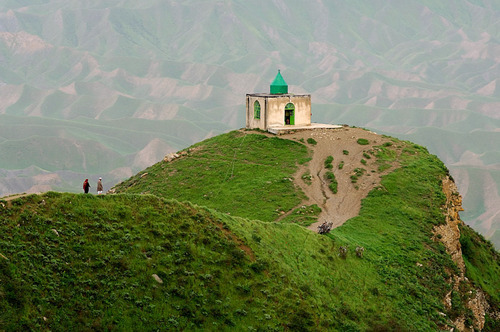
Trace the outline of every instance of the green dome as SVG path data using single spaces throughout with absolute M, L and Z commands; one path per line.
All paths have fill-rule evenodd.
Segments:
M 288 86 L 281 75 L 280 70 L 278 70 L 278 73 L 275 78 L 270 87 L 270 93 L 273 94 L 287 94 L 288 92 Z

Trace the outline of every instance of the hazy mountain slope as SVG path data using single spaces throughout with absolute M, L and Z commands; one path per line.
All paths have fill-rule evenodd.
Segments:
M 125 153 L 112 147 L 110 154 L 138 159 L 140 150 L 156 147 L 155 157 L 180 149 L 211 135 L 244 126 L 244 93 L 265 91 L 279 67 L 293 92 L 307 92 L 313 95 L 313 120 L 364 126 L 424 144 L 446 162 L 455 178 L 459 174 L 470 177 L 480 171 L 497 185 L 466 190 L 464 182 L 458 182 L 465 199 L 468 221 L 491 235 L 499 226 L 498 205 L 488 204 L 491 218 L 479 218 L 482 207 L 472 203 L 487 190 L 489 197 L 498 197 L 498 146 L 481 152 L 481 163 L 471 162 L 468 156 L 478 153 L 484 141 L 498 140 L 500 94 L 498 84 L 500 55 L 500 5 L 494 0 L 437 3 L 433 1 L 318 1 L 305 4 L 298 1 L 167 1 L 58 1 L 31 2 L 5 1 L 0 6 L 0 123 L 6 121 L 4 115 L 79 121 L 85 118 L 97 120 L 92 125 L 108 120 L 126 119 L 145 132 L 153 131 L 150 126 L 164 126 L 166 134 L 181 120 L 191 124 L 168 137 L 155 134 L 139 146 L 134 135 L 125 135 L 121 144 L 134 146 L 133 151 Z M 56 172 L 62 180 L 60 189 L 78 191 L 82 178 L 103 175 L 113 184 L 123 172 L 89 168 L 82 173 L 78 170 Z M 33 177 L 28 181 L 2 177 L 0 195 L 36 189 L 38 179 Z M 43 161 L 32 155 L 30 164 L 49 172 L 70 161 L 62 160 L 47 168 Z M 11 174 L 28 174 L 28 169 L 14 169 L 1 158 L 0 168 Z M 448 146 L 439 143 L 449 141 L 452 137 L 475 144 Z M 74 140 L 73 145 L 89 146 L 81 151 L 86 155 L 92 155 L 92 146 Z M 0 142 L 17 140 L 16 136 L 0 132 Z M 425 127 L 437 128 L 432 133 L 419 131 Z M 480 137 L 476 143 L 468 138 L 474 133 Z M 148 144 L 158 138 L 161 144 Z

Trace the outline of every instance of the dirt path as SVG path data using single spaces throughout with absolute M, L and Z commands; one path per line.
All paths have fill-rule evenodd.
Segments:
M 317 129 L 282 135 L 280 137 L 285 139 L 300 140 L 307 142 L 307 138 L 312 138 L 318 143 L 315 145 L 307 144 L 313 151 L 312 160 L 306 165 L 301 166 L 294 177 L 294 181 L 304 192 L 308 198 L 299 205 L 306 205 L 317 204 L 322 210 L 316 222 L 307 228 L 317 231 L 317 226 L 325 221 L 333 223 L 333 227 L 339 227 L 347 220 L 358 215 L 361 207 L 361 200 L 376 186 L 380 184 L 381 176 L 393 170 L 394 166 L 382 173 L 377 171 L 378 165 L 374 156 L 369 159 L 362 153 L 368 153 L 374 146 L 382 144 L 391 140 L 371 132 L 358 128 L 345 127 L 338 129 Z M 332 171 L 338 182 L 338 194 L 333 194 L 328 186 L 329 182 L 325 178 L 325 172 L 329 170 L 323 164 L 328 155 L 334 158 Z M 362 168 L 367 171 L 354 183 L 350 182 L 356 168 Z M 312 184 L 306 184 L 302 178 L 308 172 L 312 178 Z M 369 145 L 360 145 L 357 141 L 360 137 L 369 140 Z M 345 166 L 341 169 L 337 166 L 343 161 Z M 367 161 L 365 165 L 361 163 L 362 158 Z M 345 155 L 344 150 L 349 152 Z
M 333 227 L 339 227 L 349 219 L 358 215 L 361 207 L 361 202 L 375 186 L 380 184 L 381 176 L 388 173 L 394 169 L 394 165 L 384 172 L 379 172 L 375 156 L 371 156 L 370 152 L 374 147 L 390 141 L 390 139 L 359 128 L 344 127 L 337 129 L 312 129 L 281 135 L 281 138 L 305 142 L 311 137 L 318 143 L 315 145 L 304 143 L 313 151 L 312 160 L 305 165 L 300 166 L 294 177 L 294 183 L 301 188 L 308 198 L 297 206 L 317 204 L 322 210 L 318 217 L 318 221 L 307 228 L 317 232 L 318 225 L 324 222 L 333 222 Z M 334 158 L 332 171 L 335 175 L 338 185 L 338 191 L 335 195 L 329 188 L 329 180 L 325 179 L 325 174 L 328 170 L 324 163 L 328 155 Z M 356 168 L 361 168 L 365 169 L 364 175 L 360 176 L 356 183 L 352 183 L 351 178 Z M 30 194 L 20 194 L 0 198 L 10 205 L 10 200 Z M 301 177 L 305 174 L 310 174 L 312 183 L 308 184 Z M 369 145 L 360 145 L 357 141 L 361 138 L 368 139 Z M 340 170 L 339 165 L 342 161 L 344 165 Z M 366 160 L 366 164 L 361 163 L 362 159 Z M 284 214 L 280 219 L 288 215 Z M 371 158 L 366 157 L 367 153 Z M 265 134 L 270 136 L 274 134 Z
M 11 205 L 11 201 L 18 198 L 34 194 L 32 193 L 21 193 L 23 194 L 19 194 L 9 195 L 11 196 L 0 197 L 0 200 L 6 201 L 7 202 L 7 206 L 10 207 Z M 41 193 L 36 193 L 39 194 Z

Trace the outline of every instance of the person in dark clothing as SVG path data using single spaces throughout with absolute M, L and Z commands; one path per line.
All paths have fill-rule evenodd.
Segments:
M 90 188 L 90 183 L 89 185 L 88 179 L 86 179 L 83 184 L 83 188 L 85 193 L 88 193 Z

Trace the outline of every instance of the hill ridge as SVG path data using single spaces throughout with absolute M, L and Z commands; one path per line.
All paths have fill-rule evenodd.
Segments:
M 322 210 L 318 205 L 299 206 L 307 197 L 292 180 L 302 165 L 313 163 L 312 147 L 320 145 L 320 136 L 283 138 L 257 132 L 235 131 L 208 139 L 180 152 L 178 158 L 168 158 L 144 170 L 115 187 L 116 194 L 96 195 L 48 192 L 0 201 L 0 281 L 0 307 L 0 329 L 104 329 L 119 330 L 182 329 L 333 330 L 433 330 L 481 328 L 490 332 L 499 328 L 500 257 L 486 240 L 456 219 L 461 196 L 446 190 L 448 171 L 442 162 L 419 145 L 373 134 L 360 128 L 342 128 L 359 150 L 343 145 L 319 166 L 336 173 L 344 171 L 352 177 L 349 186 L 363 186 L 364 181 L 390 170 L 362 201 L 358 214 L 324 236 L 305 228 L 316 221 Z M 364 157 L 377 166 L 375 172 L 352 173 L 346 163 L 340 169 L 344 148 L 356 162 L 351 168 L 367 167 L 359 158 Z M 453 258 L 455 249 L 461 247 L 465 268 L 464 274 Z M 460 231 L 435 230 L 448 223 Z M 453 236 L 449 249 L 443 245 L 449 234 Z
M 400 173 L 409 167 L 407 158 L 418 158 L 431 161 L 436 157 L 431 157 L 426 149 L 410 142 L 405 142 L 386 136 L 382 136 L 360 128 L 351 128 L 346 126 L 341 129 L 299 131 L 279 136 L 257 131 L 242 130 L 228 134 L 232 141 L 240 139 L 230 145 L 235 149 L 227 154 L 237 156 L 241 150 L 249 149 L 240 143 L 249 135 L 257 135 L 276 140 L 291 140 L 307 146 L 309 151 L 306 162 L 299 163 L 291 175 L 282 179 L 294 182 L 295 190 L 302 190 L 305 195 L 287 210 L 281 207 L 275 210 L 278 214 L 268 220 L 277 223 L 291 222 L 306 226 L 312 230 L 317 232 L 317 225 L 325 221 L 337 221 L 336 228 L 347 222 L 347 227 L 360 218 L 361 200 L 378 192 L 387 193 L 395 190 L 381 181 L 386 175 Z M 471 324 L 480 329 L 487 325 L 485 317 L 497 317 L 500 313 L 495 305 L 490 305 L 484 292 L 478 285 L 465 277 L 466 269 L 461 250 L 462 237 L 459 228 L 466 229 L 458 213 L 463 210 L 461 204 L 461 197 L 452 178 L 444 165 L 436 159 L 436 166 L 426 166 L 426 172 L 438 174 L 436 187 L 419 188 L 418 173 L 414 173 L 415 179 L 409 178 L 412 190 L 403 188 L 404 195 L 413 196 L 408 190 L 418 191 L 424 197 L 437 194 L 438 207 L 433 208 L 434 227 L 429 232 L 429 239 L 443 244 L 443 250 L 447 252 L 458 268 L 445 268 L 451 276 L 447 282 L 449 289 L 440 299 L 447 309 L 452 311 L 451 297 L 456 297 L 465 287 L 474 292 L 475 296 L 464 298 L 464 310 L 455 313 L 452 318 L 453 324 L 460 330 L 467 330 Z M 337 193 L 330 192 L 329 196 L 344 202 L 348 196 L 353 202 L 346 207 L 347 213 L 335 216 L 335 209 L 324 212 L 323 208 L 329 203 L 325 197 L 325 192 L 331 190 L 328 182 L 332 181 L 325 175 L 330 171 L 335 174 L 334 178 L 343 184 L 337 186 Z M 171 170 L 163 174 L 172 174 L 173 170 L 183 166 L 175 166 L 177 161 L 168 159 L 145 171 L 146 176 L 128 180 L 117 186 L 118 191 L 132 188 L 144 180 L 152 174 L 157 177 L 158 166 Z M 210 144 L 209 141 L 200 143 L 193 151 L 182 151 L 182 158 L 194 158 Z M 234 178 L 241 176 L 240 172 L 245 172 L 233 166 L 248 157 L 244 155 L 239 159 L 231 160 Z M 200 168 L 211 168 L 212 159 L 207 155 L 198 161 Z M 192 184 L 183 182 L 173 182 L 177 192 L 182 192 L 184 187 L 199 186 L 196 182 Z M 274 153 L 260 155 L 260 160 L 268 158 L 272 160 Z M 493 266 L 498 266 L 498 255 L 492 250 L 493 256 L 497 261 Z M 147 186 L 139 186 L 150 191 L 154 184 Z M 421 259 L 413 263 L 422 267 Z M 255 149 L 257 145 L 253 141 L 250 145 Z M 398 209 L 404 210 L 409 208 L 404 205 Z M 260 182 L 259 178 L 254 178 L 250 181 Z M 386 200 L 395 199 L 390 194 Z M 400 218 L 407 218 L 404 211 Z M 256 200 L 249 205 L 260 204 Z M 249 204 L 239 200 L 238 204 Z M 343 231 L 346 225 L 337 229 Z M 163 190 L 156 193 L 162 195 Z M 252 218 L 248 213 L 245 217 Z M 380 230 L 374 229 L 375 234 Z M 297 156 L 297 160 L 304 157 Z M 164 180 L 169 181 L 166 175 Z M 315 206 L 321 211 L 315 210 Z

